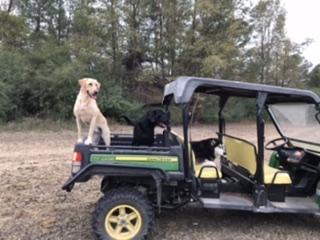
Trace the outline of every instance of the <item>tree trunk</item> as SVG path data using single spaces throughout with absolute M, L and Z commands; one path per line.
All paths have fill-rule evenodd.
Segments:
M 13 0 L 10 0 L 8 6 L 7 12 L 10 13 L 12 9 L 13 5 Z
M 112 20 L 111 27 L 112 35 L 111 33 L 112 54 L 112 63 L 113 69 L 111 70 L 115 73 L 113 74 L 116 75 L 115 70 L 116 72 L 116 63 L 117 57 L 116 59 L 117 49 L 117 43 L 116 30 L 116 26 L 115 26 L 117 21 L 114 20 L 115 13 L 114 6 L 114 0 L 112 0 L 111 3 L 111 8 Z

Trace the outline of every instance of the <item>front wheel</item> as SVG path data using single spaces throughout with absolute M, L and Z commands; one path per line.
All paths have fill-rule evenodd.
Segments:
M 114 189 L 112 189 L 106 192 L 104 196 L 99 199 L 93 214 L 93 228 L 96 235 L 97 239 L 127 240 L 132 239 L 138 240 L 143 239 L 147 236 L 153 227 L 154 219 L 154 212 L 147 198 L 142 195 L 139 191 L 133 188 L 125 187 Z

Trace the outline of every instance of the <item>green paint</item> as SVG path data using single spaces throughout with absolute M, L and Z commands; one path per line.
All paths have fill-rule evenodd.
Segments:
M 174 156 L 166 156 L 144 155 L 119 155 L 97 154 L 92 154 L 90 158 L 90 162 L 93 163 L 114 163 L 124 165 L 142 166 L 155 167 L 163 169 L 167 171 L 179 171 L 179 164 L 178 157 Z
M 273 152 L 271 156 L 270 155 L 269 166 L 274 168 L 279 169 L 280 164 L 276 156 L 276 152 Z

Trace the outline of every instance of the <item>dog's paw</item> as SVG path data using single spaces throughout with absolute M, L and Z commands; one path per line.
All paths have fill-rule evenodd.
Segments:
M 92 143 L 92 141 L 90 137 L 89 137 L 85 140 L 84 144 L 87 145 L 93 144 Z
M 80 137 L 77 141 L 77 143 L 83 143 L 82 137 L 81 139 Z

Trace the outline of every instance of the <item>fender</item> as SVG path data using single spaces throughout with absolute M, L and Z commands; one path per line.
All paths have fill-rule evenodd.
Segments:
M 157 204 L 160 210 L 161 201 L 162 185 L 162 181 L 169 182 L 169 177 L 167 173 L 163 169 L 150 167 L 132 166 L 125 166 L 114 164 L 97 163 L 93 163 L 86 166 L 73 176 L 67 180 L 67 182 L 61 188 L 69 192 L 73 189 L 75 182 L 84 182 L 89 180 L 92 175 L 97 175 L 120 176 L 129 176 L 127 177 L 133 176 L 138 177 L 136 176 L 147 177 L 145 176 L 151 177 L 155 180 L 157 189 Z
M 163 180 L 168 183 L 169 181 L 169 177 L 167 173 L 163 169 L 159 168 L 150 167 L 134 166 L 111 164 L 92 163 L 86 166 L 73 176 L 68 179 L 66 183 L 61 188 L 69 192 L 72 190 L 73 186 L 76 182 L 84 182 L 89 180 L 91 176 L 96 175 L 120 176 L 139 176 L 143 177 L 148 176 L 152 177 L 155 181 L 159 180 Z

